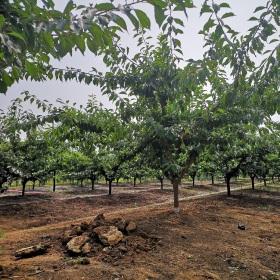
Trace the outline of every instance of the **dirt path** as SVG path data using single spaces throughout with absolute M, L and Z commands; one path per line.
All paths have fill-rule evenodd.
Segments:
M 0 271 L 0 279 L 78 279 L 158 279 L 162 280 L 173 279 L 279 279 L 280 271 L 279 257 L 280 253 L 280 192 L 255 191 L 240 189 L 229 198 L 222 193 L 218 194 L 208 191 L 207 197 L 200 197 L 205 195 L 205 186 L 199 186 L 195 193 L 193 188 L 181 190 L 181 213 L 177 215 L 172 214 L 172 190 L 168 189 L 161 191 L 157 189 L 122 193 L 115 193 L 111 197 L 94 193 L 98 196 L 70 197 L 66 194 L 61 195 L 64 199 L 55 199 L 51 196 L 41 201 L 41 195 L 23 198 L 0 198 L 0 228 L 4 230 L 5 236 L 0 241 L 2 245 Z M 126 237 L 127 252 L 120 252 L 117 246 L 89 255 L 89 265 L 82 265 L 74 258 L 67 255 L 61 241 L 64 231 L 85 221 L 89 222 L 102 212 L 108 220 L 119 217 L 135 221 L 139 230 L 133 235 Z M 46 255 L 19 260 L 14 259 L 15 250 L 39 243 L 50 244 L 50 249 Z M 237 222 L 247 225 L 248 230 L 242 231 L 237 228 Z M 147 240 L 139 237 L 138 233 L 143 231 L 149 236 Z M 220 190 L 224 191 L 223 187 L 216 187 Z M 153 238 L 160 241 L 155 243 Z

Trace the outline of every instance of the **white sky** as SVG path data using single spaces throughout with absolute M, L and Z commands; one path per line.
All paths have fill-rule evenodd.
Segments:
M 101 95 L 99 89 L 90 85 L 86 85 L 72 81 L 63 82 L 52 80 L 51 81 L 41 82 L 22 81 L 12 86 L 8 91 L 6 95 L 0 94 L 0 109 L 6 110 L 12 99 L 19 97 L 21 92 L 28 91 L 42 100 L 46 99 L 52 103 L 58 98 L 82 105 L 86 104 L 89 95 L 95 94 L 98 100 L 106 106 L 111 107 L 107 97 Z M 203 2 L 202 0 L 193 0 L 194 4 L 197 8 L 187 10 L 189 18 L 185 25 L 183 36 L 179 38 L 182 43 L 185 59 L 191 58 L 196 59 L 201 58 L 203 53 L 203 36 L 198 34 L 207 20 L 207 16 L 199 17 L 200 8 Z M 252 23 L 247 21 L 253 14 L 254 9 L 258 6 L 262 6 L 266 4 L 267 0 L 223 0 L 225 1 L 215 0 L 217 4 L 224 2 L 229 3 L 232 9 L 225 9 L 225 13 L 231 11 L 237 16 L 225 20 L 232 28 L 242 33 L 246 32 Z M 84 56 L 78 52 L 72 56 L 68 56 L 60 62 L 55 62 L 55 66 L 62 67 L 68 66 L 78 68 L 87 71 L 94 67 L 98 69 L 104 70 L 101 59 L 88 52 Z M 68 0 L 54 0 L 57 9 L 63 9 Z M 157 25 L 153 22 L 151 30 L 151 35 L 156 38 L 159 32 Z M 123 46 L 127 43 L 131 47 L 131 36 L 124 34 Z M 93 1 L 76 0 L 75 3 L 85 5 Z M 154 15 L 152 11 L 151 17 Z

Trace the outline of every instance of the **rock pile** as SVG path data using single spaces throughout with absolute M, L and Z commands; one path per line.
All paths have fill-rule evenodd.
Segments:
M 136 223 L 132 221 L 129 222 L 122 218 L 116 218 L 110 221 L 105 219 L 104 214 L 100 214 L 90 223 L 83 222 L 78 225 L 72 225 L 70 229 L 65 231 L 62 240 L 63 246 L 65 246 L 65 252 L 71 256 L 82 256 L 87 257 L 98 256 L 101 260 L 110 262 L 120 259 L 127 254 L 129 255 L 143 251 L 148 251 L 154 248 L 156 244 L 160 244 L 160 238 L 150 236 L 138 228 Z

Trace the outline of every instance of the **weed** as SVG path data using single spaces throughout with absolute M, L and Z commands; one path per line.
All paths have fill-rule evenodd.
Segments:
M 79 256 L 76 258 L 70 258 L 68 261 L 68 262 L 70 265 L 81 264 L 85 264 L 86 262 L 86 258 L 84 257 Z
M 4 235 L 4 231 L 0 229 L 0 237 L 1 239 Z M 0 252 L 2 250 L 2 246 L 0 246 Z
M 269 205 L 260 205 L 257 207 L 261 210 L 266 211 L 270 211 L 271 209 Z
M 269 270 L 269 272 L 271 275 L 272 276 L 268 279 L 274 280 L 279 279 L 278 277 L 280 274 L 280 272 L 276 272 L 276 271 Z

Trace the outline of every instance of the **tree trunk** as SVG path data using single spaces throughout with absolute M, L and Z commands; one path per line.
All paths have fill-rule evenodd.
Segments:
M 56 171 L 53 171 L 53 192 L 55 192 L 56 188 Z
M 161 185 L 161 190 L 163 190 L 163 179 L 161 177 L 160 181 Z
M 36 189 L 35 188 L 35 180 L 33 180 L 32 190 Z
M 91 190 L 94 190 L 94 186 L 95 180 L 94 178 L 91 178 Z
M 195 186 L 195 177 L 192 177 L 192 186 Z
M 227 191 L 227 196 L 230 196 L 231 195 L 230 186 L 230 181 L 231 177 L 226 177 Z
M 119 178 L 117 178 L 116 183 L 117 187 L 118 186 L 119 180 Z
M 24 179 L 22 181 L 22 196 L 26 195 L 25 194 L 25 190 L 27 181 L 28 180 Z
M 214 176 L 212 174 L 211 177 L 212 185 L 214 185 Z
M 172 183 L 173 187 L 174 197 L 174 213 L 177 214 L 179 213 L 179 181 L 177 177 L 176 179 L 174 179 Z
M 254 178 L 256 177 L 252 176 L 250 177 L 251 179 L 252 187 L 253 191 L 255 189 Z
M 133 185 L 135 188 L 136 184 L 136 176 L 134 176 L 134 185 Z
M 112 180 L 107 181 L 109 182 L 109 195 L 113 194 L 112 193 Z

